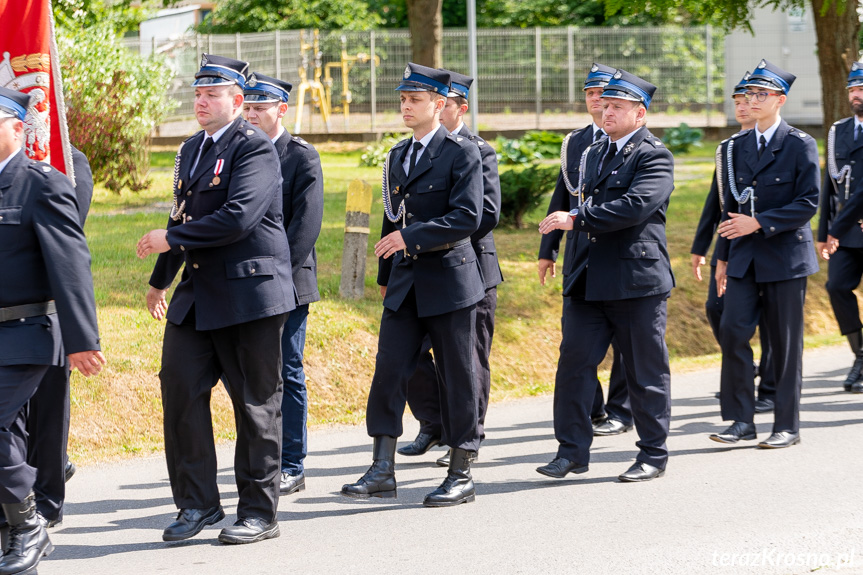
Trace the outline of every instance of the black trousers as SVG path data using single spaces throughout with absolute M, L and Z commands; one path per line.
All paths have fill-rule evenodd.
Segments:
M 609 381 L 608 400 L 605 400 L 601 383 L 597 380 L 596 390 L 591 411 L 591 419 L 594 420 L 606 417 L 620 421 L 627 425 L 632 425 L 632 415 L 625 375 L 625 368 L 617 345 L 612 339 L 613 361 Z
M 402 420 L 407 400 L 408 382 L 417 369 L 424 338 L 428 336 L 433 348 L 435 363 L 439 372 L 441 423 L 443 442 L 451 447 L 477 451 L 479 444 L 477 387 L 474 382 L 475 370 L 475 357 L 476 305 L 447 313 L 426 317 L 417 317 L 415 290 L 411 289 L 398 311 L 383 308 L 375 370 L 368 399 L 366 423 L 368 434 L 373 437 L 386 436 L 400 437 L 403 432 Z
M 431 354 L 431 340 L 427 336 L 423 342 L 416 371 L 409 380 L 407 394 L 407 402 L 413 414 L 421 424 L 420 432 L 437 436 L 441 436 L 441 410 L 438 378 L 433 358 Z M 477 386 L 478 406 L 478 427 L 481 441 L 485 439 L 484 424 L 489 402 L 491 380 L 489 359 L 493 338 L 495 313 L 497 302 L 497 288 L 493 287 L 486 291 L 484 299 L 476 304 L 476 366 L 475 381 Z
M 282 391 L 281 368 L 281 335 L 288 313 L 210 331 L 197 331 L 193 325 L 167 323 L 163 345 L 162 368 L 160 373 L 164 418 L 166 458 L 174 501 L 178 508 L 206 508 L 218 505 L 220 500 L 217 484 L 217 465 L 210 407 L 211 392 L 222 374 L 233 405 L 237 430 L 234 469 L 239 498 L 237 513 L 239 518 L 257 517 L 269 522 L 275 520 L 278 498 L 281 446 L 281 409 Z
M 65 494 L 65 473 L 70 417 L 70 394 L 69 377 L 70 371 L 68 366 L 50 366 L 47 371 L 36 392 L 30 401 L 27 411 L 27 429 L 30 436 L 28 450 L 28 463 L 37 469 L 37 474 L 34 489 L 37 510 L 48 520 L 62 519 Z
M 0 504 L 11 504 L 23 501 L 32 491 L 36 478 L 36 469 L 28 463 L 28 437 L 26 429 L 26 406 L 40 384 L 50 366 L 38 365 L 13 365 L 0 367 Z
M 767 336 L 768 330 L 763 317 L 759 323 L 759 337 L 761 345 L 761 356 L 759 362 L 759 370 L 760 378 L 758 388 L 758 399 L 774 399 L 776 391 L 775 373 L 772 364 L 772 352 Z M 721 319 L 724 307 L 724 298 L 718 296 L 717 292 L 715 274 L 716 266 L 712 264 L 709 285 L 708 295 L 705 305 L 707 318 L 717 343 L 721 345 L 719 332 Z
M 555 384 L 554 403 L 554 422 L 555 436 L 560 444 L 556 455 L 583 465 L 588 465 L 593 434 L 590 412 L 595 394 L 598 365 L 602 362 L 613 339 L 617 342 L 622 357 L 634 424 L 639 437 L 637 460 L 664 469 L 669 458 L 666 443 L 670 421 L 670 374 L 665 336 L 668 293 L 655 296 L 625 300 L 593 302 L 574 297 L 565 297 L 563 307 L 564 325 L 571 323 L 581 328 L 564 330 Z
M 842 334 L 846 335 L 860 331 L 863 327 L 860 317 L 858 302 L 854 290 L 859 286 L 863 272 L 863 248 L 844 248 L 840 246 L 836 252 L 830 256 L 828 271 L 828 280 L 826 287 L 836 319 Z
M 728 278 L 723 312 L 720 327 L 720 344 L 722 348 L 722 364 L 720 394 L 722 419 L 751 423 L 754 419 L 754 378 L 750 340 L 763 317 L 773 356 L 773 375 L 776 382 L 776 389 L 773 432 L 784 431 L 799 432 L 799 405 L 802 386 L 802 361 L 804 320 L 803 313 L 807 281 L 806 277 L 776 282 L 756 283 L 754 270 L 750 268 L 743 278 Z

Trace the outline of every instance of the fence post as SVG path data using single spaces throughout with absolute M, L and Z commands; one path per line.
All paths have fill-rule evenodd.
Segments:
M 571 107 L 575 105 L 575 87 L 574 64 L 574 28 L 571 26 L 567 26 L 567 60 L 568 82 L 568 101 Z
M 541 29 L 538 25 L 535 29 L 535 87 L 536 109 L 536 129 L 540 129 L 542 106 L 542 64 L 541 41 Z
M 281 60 L 280 37 L 280 31 L 276 29 L 275 34 L 275 76 L 277 78 L 282 78 L 281 71 Z
M 212 34 L 208 34 L 208 48 L 207 52 L 208 54 L 212 54 L 213 50 L 212 41 Z
M 708 24 L 705 29 L 706 43 L 706 52 L 707 52 L 705 60 L 707 64 L 706 77 L 706 91 L 707 99 L 705 108 L 706 112 L 706 126 L 711 127 L 712 97 L 713 90 L 712 83 L 713 48 L 712 47 L 712 32 L 711 25 Z
M 242 56 L 241 55 L 241 35 L 240 33 L 236 33 L 236 58 L 237 60 L 241 60 Z
M 370 213 L 372 201 L 372 186 L 363 180 L 355 179 L 348 186 L 345 223 L 345 233 L 343 245 L 343 254 L 340 284 L 340 294 L 342 298 L 362 299 L 364 292 L 364 281 L 367 249 L 368 243 Z
M 371 131 L 375 133 L 376 125 L 376 110 L 377 106 L 376 95 L 376 65 L 375 61 L 376 47 L 376 38 L 375 31 L 371 29 L 370 34 L 370 88 L 371 110 L 370 115 Z

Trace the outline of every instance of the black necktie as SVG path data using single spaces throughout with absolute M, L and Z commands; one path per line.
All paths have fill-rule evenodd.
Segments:
M 855 142 L 859 140 L 861 135 L 862 133 L 863 135 L 863 124 L 858 124 L 855 133 L 854 138 Z
M 417 141 L 418 142 L 414 142 L 409 162 L 409 166 L 408 177 L 410 177 L 415 169 L 417 158 L 419 152 L 423 147 L 422 143 Z
M 598 141 L 604 134 L 602 130 L 600 129 L 601 130 L 596 130 L 596 132 L 594 134 L 594 142 Z
M 611 159 L 616 155 L 617 151 L 617 147 L 616 143 L 612 142 L 609 146 L 608 150 L 599 168 L 599 172 L 601 173 L 604 166 L 607 166 Z
M 760 159 L 766 147 L 767 142 L 765 136 L 762 134 L 760 137 L 760 145 L 758 149 L 758 158 Z
M 197 170 L 199 166 L 201 161 L 212 147 L 214 142 L 213 138 L 206 136 L 196 163 L 195 169 L 192 173 Z

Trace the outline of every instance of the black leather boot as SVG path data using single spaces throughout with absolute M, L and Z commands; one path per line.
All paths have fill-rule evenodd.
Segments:
M 441 507 L 452 506 L 468 502 L 475 501 L 475 489 L 470 470 L 470 465 L 476 456 L 476 452 L 452 447 L 450 451 L 450 462 L 447 476 L 441 486 L 424 498 L 423 505 L 427 507 Z
M 342 486 L 341 494 L 348 497 L 357 498 L 368 498 L 372 497 L 387 498 L 397 498 L 397 488 L 394 470 L 394 459 L 397 441 L 395 437 L 387 436 L 374 437 L 373 463 L 369 470 L 355 483 Z
M 863 332 L 859 331 L 847 335 L 848 341 L 851 348 L 855 355 L 855 361 L 843 385 L 845 391 L 851 391 L 854 384 L 863 378 Z
M 0 561 L 0 575 L 22 575 L 30 573 L 34 573 L 42 557 L 50 554 L 54 549 L 48 537 L 47 532 L 37 516 L 33 493 L 22 502 L 11 504 L 1 504 L 9 525 L 8 546 Z

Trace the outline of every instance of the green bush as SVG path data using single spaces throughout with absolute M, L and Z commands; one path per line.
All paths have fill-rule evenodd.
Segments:
M 117 193 L 126 188 L 136 193 L 149 187 L 149 139 L 151 131 L 169 114 L 175 104 L 166 97 L 173 72 L 159 57 L 144 58 L 120 46 L 112 22 L 105 21 L 86 28 L 72 25 L 58 28 L 58 40 L 68 113 L 67 118 L 71 142 L 88 157 L 96 182 Z
M 529 131 L 521 138 L 512 140 L 501 137 L 496 138 L 495 146 L 498 151 L 498 163 L 506 165 L 520 165 L 546 159 L 551 159 L 559 157 L 561 145 L 564 137 L 561 133 L 545 131 Z
M 523 216 L 527 213 L 535 209 L 540 205 L 547 193 L 553 190 L 559 170 L 558 165 L 545 165 L 537 163 L 510 168 L 500 172 L 501 197 L 501 212 L 500 221 L 501 225 L 519 228 L 524 228 Z
M 407 136 L 403 133 L 388 133 L 383 136 L 381 140 L 368 145 L 360 158 L 359 167 L 382 167 L 388 152 L 398 142 Z
M 665 130 L 662 140 L 665 146 L 674 154 L 688 152 L 692 146 L 700 146 L 703 135 L 703 130 L 689 127 L 686 123 L 682 123 L 676 128 L 669 128 Z

